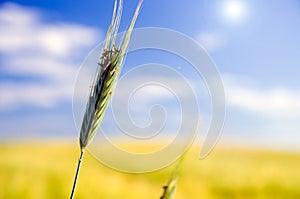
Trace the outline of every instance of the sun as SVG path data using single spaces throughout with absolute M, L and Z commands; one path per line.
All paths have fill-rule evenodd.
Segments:
M 246 14 L 246 7 L 245 3 L 241 0 L 228 0 L 223 3 L 222 8 L 223 14 L 226 20 L 230 22 L 239 22 L 244 19 L 244 18 Z

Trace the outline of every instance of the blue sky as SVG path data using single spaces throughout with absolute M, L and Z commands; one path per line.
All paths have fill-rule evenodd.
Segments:
M 295 149 L 299 150 L 300 86 L 299 82 L 300 72 L 299 68 L 300 42 L 300 1 L 292 0 L 283 1 L 279 0 L 269 1 L 224 0 L 220 1 L 204 0 L 195 0 L 187 1 L 145 0 L 140 16 L 135 27 L 160 27 L 174 29 L 191 37 L 197 41 L 206 49 L 218 68 L 223 78 L 227 99 L 227 114 L 221 142 L 232 142 L 243 145 Z M 76 139 L 77 133 L 73 120 L 72 109 L 72 95 L 75 78 L 78 68 L 90 50 L 103 40 L 105 33 L 110 21 L 113 4 L 113 0 L 101 1 L 61 1 L 55 0 L 49 1 L 29 0 L 27 1 L 1 1 L 0 6 L 0 119 L 0 139 L 5 140 L 62 137 L 70 139 Z M 121 29 L 126 29 L 138 1 L 125 1 Z M 206 118 L 205 111 L 201 117 Z

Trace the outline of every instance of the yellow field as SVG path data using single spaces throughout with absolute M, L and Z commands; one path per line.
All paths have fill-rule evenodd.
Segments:
M 182 166 L 182 170 L 175 199 L 253 199 L 300 199 L 300 154 L 294 154 L 264 151 L 258 151 L 224 147 L 219 147 L 204 160 L 197 160 L 198 151 L 190 151 Z M 62 144 L 34 144 L 0 144 L 0 199 L 50 199 L 69 198 L 79 153 L 78 147 L 74 145 Z M 158 199 L 162 192 L 161 186 L 165 184 L 171 172 L 172 167 L 156 172 L 148 174 L 125 174 L 110 169 L 100 164 L 86 152 L 83 162 L 76 191 L 75 198 L 82 199 L 98 198 L 105 199 Z

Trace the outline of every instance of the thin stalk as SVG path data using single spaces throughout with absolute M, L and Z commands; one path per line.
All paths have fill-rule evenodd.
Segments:
M 78 177 L 81 164 L 84 153 L 84 148 L 82 148 L 81 151 L 80 158 L 79 156 L 78 163 L 76 173 L 74 181 L 72 190 L 71 194 L 70 199 L 73 199 L 74 198 L 74 194 L 76 187 Z

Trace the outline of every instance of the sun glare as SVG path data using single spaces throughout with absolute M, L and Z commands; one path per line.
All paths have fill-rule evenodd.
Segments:
M 238 22 L 242 20 L 245 16 L 246 12 L 246 7 L 243 1 L 239 0 L 227 0 L 229 1 L 225 1 L 222 7 L 223 12 L 225 19 L 231 22 Z

